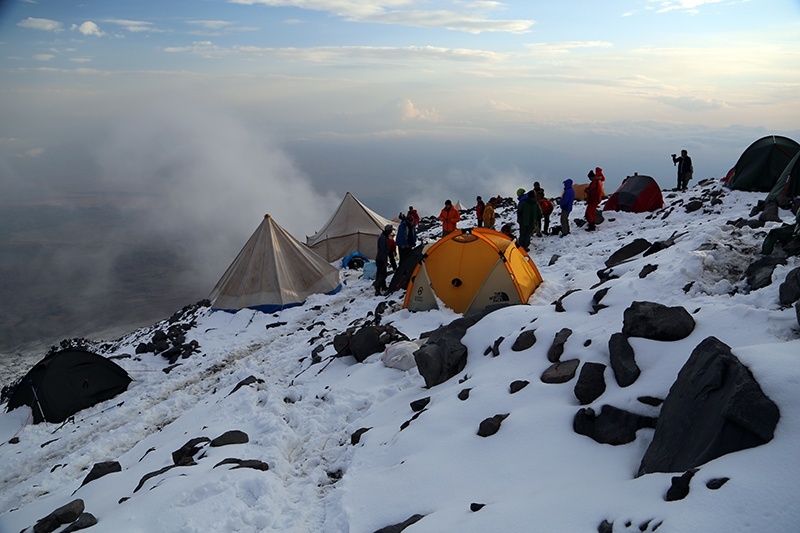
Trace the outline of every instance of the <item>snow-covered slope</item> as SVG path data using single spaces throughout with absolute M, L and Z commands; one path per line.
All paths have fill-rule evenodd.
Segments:
M 67 424 L 27 424 L 30 412 L 23 408 L 0 416 L 0 531 L 20 531 L 77 497 L 98 521 L 92 531 L 284 531 L 369 532 L 424 515 L 405 531 L 596 531 L 604 521 L 616 531 L 795 531 L 800 529 L 800 467 L 795 450 L 800 438 L 800 333 L 794 309 L 778 305 L 778 285 L 800 262 L 796 256 L 774 270 L 772 285 L 752 292 L 743 280 L 744 269 L 756 259 L 767 230 L 726 224 L 745 217 L 763 195 L 723 190 L 714 182 L 683 193 L 665 193 L 666 208 L 654 214 L 609 213 L 596 233 L 575 228 L 570 236 L 535 239 L 531 254 L 545 279 L 527 305 L 496 310 L 469 329 L 462 341 L 469 351 L 467 367 L 458 376 L 428 390 L 416 368 L 405 372 L 384 366 L 377 353 L 359 365 L 352 357 L 334 358 L 333 335 L 372 320 L 379 306 L 380 319 L 412 339 L 460 317 L 447 310 L 411 314 L 402 308 L 402 293 L 379 299 L 358 271 L 343 271 L 347 285 L 337 295 L 312 297 L 302 306 L 271 315 L 242 311 L 236 314 L 212 313 L 205 307 L 187 307 L 179 320 L 192 324 L 186 339 L 198 341 L 200 351 L 171 365 L 159 355 L 135 353 L 136 347 L 167 322 L 94 347 L 115 359 L 135 379 L 124 394 L 79 413 Z M 729 345 L 781 411 L 774 439 L 765 445 L 727 455 L 703 465 L 693 479 L 688 497 L 678 501 L 664 501 L 673 474 L 635 475 L 654 430 L 640 429 L 634 442 L 618 446 L 600 444 L 573 431 L 573 418 L 581 407 L 573 391 L 575 383 L 545 384 L 539 378 L 551 364 L 546 355 L 556 333 L 566 326 L 573 331 L 565 346 L 565 357 L 609 365 L 608 338 L 622 328 L 623 313 L 636 300 L 685 307 L 697 323 L 692 335 L 675 343 L 630 338 L 642 376 L 630 387 L 618 387 L 609 366 L 605 371 L 607 389 L 590 407 L 612 406 L 653 417 L 659 410 L 638 400 L 642 396 L 664 398 L 695 345 L 712 335 Z M 638 257 L 612 268 L 615 277 L 598 286 L 608 256 L 637 237 L 662 242 L 675 234 L 675 244 L 652 255 Z M 248 443 L 213 446 L 203 439 L 191 465 L 173 466 L 173 453 L 194 438 L 214 439 L 234 429 L 248 434 Z M 122 469 L 80 486 L 94 464 L 116 460 Z M 480 422 L 497 414 L 508 414 L 495 436 L 477 436 Z M 524 330 L 535 330 L 536 343 L 524 351 L 510 349 Z M 409 403 L 430 397 L 426 410 L 415 414 Z M 598 290 L 607 289 L 599 312 L 592 306 Z M 511 395 L 508 385 L 520 379 L 530 384 Z M 704 199 L 702 209 L 686 212 L 690 199 Z M 710 490 L 707 480 L 730 478 L 720 489 Z M 511 208 L 499 212 L 502 221 L 514 218 Z M 572 218 L 580 218 L 584 206 L 577 204 Z M 644 265 L 658 268 L 641 278 Z M 458 397 L 465 388 L 471 389 L 467 400 Z M 323 360 L 311 365 L 313 351 Z M 483 355 L 497 345 L 497 355 Z

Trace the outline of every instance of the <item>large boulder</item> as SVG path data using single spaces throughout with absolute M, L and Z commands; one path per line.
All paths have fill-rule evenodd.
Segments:
M 661 341 L 675 341 L 685 338 L 691 334 L 695 326 L 695 321 L 685 308 L 679 306 L 675 307 L 669 307 L 653 302 L 634 301 L 629 308 L 624 311 L 622 333 L 630 337 L 638 337 Z
M 404 335 L 391 325 L 381 326 L 369 325 L 363 327 L 355 332 L 349 339 L 349 351 L 359 363 L 367 359 L 370 355 L 383 352 L 387 345 L 403 340 L 408 340 Z
M 467 359 L 467 348 L 460 342 L 468 328 L 475 324 L 488 314 L 501 308 L 508 304 L 496 304 L 486 308 L 479 313 L 458 319 L 433 331 L 422 346 L 414 352 L 414 358 L 418 369 L 428 388 L 443 383 L 456 375 L 464 369 Z
M 780 415 L 777 405 L 766 396 L 750 371 L 732 353 L 730 347 L 713 337 L 708 337 L 697 346 L 681 370 L 662 407 L 653 439 L 641 462 L 638 475 L 656 472 L 682 472 L 699 466 L 723 455 L 763 444 L 771 440 Z

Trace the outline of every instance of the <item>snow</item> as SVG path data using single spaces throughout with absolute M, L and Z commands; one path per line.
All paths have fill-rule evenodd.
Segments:
M 425 516 L 405 531 L 595 531 L 603 520 L 613 524 L 613 531 L 787 532 L 800 530 L 800 462 L 796 458 L 796 443 L 800 441 L 800 333 L 794 308 L 778 305 L 778 285 L 800 261 L 796 256 L 774 270 L 772 285 L 752 292 L 742 278 L 773 222 L 761 229 L 735 228 L 726 222 L 746 217 L 762 194 L 722 190 L 720 204 L 689 213 L 682 207 L 703 189 L 697 185 L 686 193 L 666 193 L 664 209 L 654 214 L 608 213 L 596 233 L 574 228 L 570 236 L 534 239 L 532 254 L 545 280 L 526 305 L 496 310 L 469 329 L 462 341 L 469 351 L 467 366 L 458 376 L 428 390 L 418 371 L 387 368 L 376 353 L 360 365 L 351 357 L 333 358 L 333 335 L 373 318 L 378 303 L 389 302 L 381 318 L 413 340 L 460 316 L 446 309 L 413 314 L 402 308 L 402 292 L 379 298 L 358 271 L 343 271 L 344 289 L 336 295 L 314 295 L 304 305 L 269 315 L 247 310 L 232 314 L 201 309 L 186 341 L 197 340 L 201 350 L 165 374 L 168 363 L 162 356 L 135 353 L 135 348 L 153 329 L 144 328 L 105 345 L 104 356 L 131 355 L 115 361 L 134 378 L 127 392 L 79 413 L 66 424 L 31 424 L 26 407 L 0 415 L 0 531 L 19 532 L 77 497 L 98 520 L 92 531 L 129 532 L 286 531 L 371 532 L 420 514 Z M 779 407 L 781 417 L 772 442 L 721 457 L 702 466 L 691 482 L 688 497 L 667 503 L 664 496 L 675 473 L 634 477 L 654 430 L 640 429 L 634 442 L 619 446 L 603 445 L 572 431 L 572 421 L 580 406 L 573 392 L 574 382 L 547 385 L 538 378 L 550 364 L 546 355 L 556 333 L 566 326 L 572 330 L 562 358 L 608 363 L 608 338 L 621 330 L 623 313 L 634 300 L 686 307 L 698 325 L 690 336 L 674 343 L 630 338 L 642 376 L 630 387 L 617 387 L 610 365 L 605 370 L 606 391 L 590 407 L 609 405 L 653 417 L 659 410 L 636 399 L 644 395 L 663 399 L 694 347 L 709 335 L 721 339 L 751 370 L 765 392 Z M 612 267 L 615 278 L 599 285 L 598 272 L 612 253 L 637 237 L 662 242 L 675 232 L 679 235 L 671 248 Z M 250 442 L 218 447 L 202 444 L 193 466 L 178 466 L 143 481 L 146 475 L 172 465 L 172 453 L 195 437 L 215 438 L 232 429 L 246 432 Z M 117 460 L 123 469 L 80 486 L 94 464 Z M 508 413 L 499 432 L 487 438 L 476 435 L 481 420 Z M 256 459 L 269 464 L 268 471 L 217 464 L 227 458 Z M 533 328 L 538 342 L 523 352 L 510 349 L 518 334 Z M 426 409 L 415 415 L 409 403 L 430 396 Z M 605 287 L 604 308 L 595 313 L 592 298 Z M 717 491 L 705 487 L 709 479 L 731 478 Z M 323 344 L 322 363 L 311 365 L 311 351 Z M 511 395 L 509 385 L 520 379 L 530 384 Z M 230 391 L 250 375 L 262 381 Z M 502 336 L 497 357 L 483 354 Z M 499 209 L 501 221 L 512 220 L 512 210 Z M 644 265 L 657 265 L 655 272 L 640 278 Z M 359 443 L 351 444 L 351 435 L 364 427 Z M 573 220 L 583 215 L 583 205 L 577 202 Z M 561 297 L 564 312 L 556 312 L 553 303 Z M 472 389 L 466 401 L 457 396 L 464 388 Z

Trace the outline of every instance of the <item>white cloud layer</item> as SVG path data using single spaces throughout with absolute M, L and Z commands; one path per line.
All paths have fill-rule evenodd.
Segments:
M 487 32 L 503 32 L 515 34 L 528 33 L 534 24 L 534 20 L 500 20 L 489 18 L 490 13 L 504 8 L 504 4 L 500 2 L 453 2 L 448 9 L 426 9 L 428 3 L 411 0 L 383 0 L 375 2 L 362 2 L 351 0 L 231 0 L 232 4 L 261 5 L 272 7 L 294 7 L 311 10 L 328 12 L 352 22 L 389 24 L 427 28 L 442 28 L 476 34 Z
M 32 29 L 44 31 L 58 32 L 63 30 L 63 23 L 49 19 L 28 17 L 17 24 L 17 26 L 28 29 Z

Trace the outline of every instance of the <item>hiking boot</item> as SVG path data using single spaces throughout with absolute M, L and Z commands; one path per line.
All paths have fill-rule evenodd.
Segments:
M 596 229 L 596 224 L 594 223 L 589 223 L 587 229 L 586 227 L 586 231 L 595 231 Z

